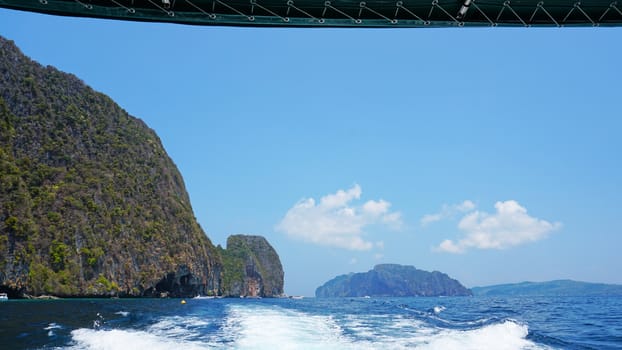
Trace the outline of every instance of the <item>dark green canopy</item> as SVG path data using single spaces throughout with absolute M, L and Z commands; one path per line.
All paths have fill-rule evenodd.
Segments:
M 118 19 L 122 20 L 167 22 L 201 25 L 261 26 L 284 27 L 438 27 L 471 26 L 622 26 L 622 5 L 618 6 L 617 1 L 605 0 L 576 1 L 572 0 L 362 0 L 0 0 L 0 7 L 59 15 Z

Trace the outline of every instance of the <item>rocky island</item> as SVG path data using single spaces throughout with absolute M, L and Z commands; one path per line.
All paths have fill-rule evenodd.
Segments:
M 43 295 L 66 297 L 144 296 L 148 297 L 243 294 L 245 285 L 255 285 L 264 297 L 282 294 L 283 273 L 278 256 L 265 241 L 255 237 L 234 236 L 231 254 L 214 246 L 196 221 L 181 174 L 166 152 L 158 136 L 141 120 L 131 116 L 104 94 L 94 91 L 78 78 L 49 66 L 44 67 L 23 55 L 13 42 L 0 37 L 0 292 L 7 292 L 10 298 Z
M 263 236 L 233 235 L 228 238 L 226 250 L 220 248 L 223 264 L 222 294 L 227 296 L 258 297 L 278 297 L 284 294 L 283 286 L 284 274 L 280 260 L 275 250 Z
M 379 297 L 383 296 L 392 297 L 415 296 L 468 296 L 472 295 L 471 291 L 455 280 L 443 273 L 437 271 L 429 272 L 417 269 L 411 266 L 391 264 L 376 265 L 371 271 L 363 273 L 354 273 L 339 276 L 327 282 L 316 290 L 315 297 L 361 297 L 366 296 Z
M 478 296 L 499 297 L 497 296 L 510 297 L 517 297 L 550 296 L 554 297 L 569 296 L 588 296 L 592 297 L 615 296 L 622 296 L 622 285 L 583 282 L 570 280 L 553 280 L 555 281 L 535 282 L 525 282 L 508 284 L 504 284 L 472 288 L 474 295 Z

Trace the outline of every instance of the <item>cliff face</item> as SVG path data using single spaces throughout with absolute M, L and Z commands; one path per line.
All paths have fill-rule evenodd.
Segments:
M 62 296 L 104 296 L 108 295 L 157 296 L 162 294 L 176 296 L 216 293 L 220 290 L 221 262 L 218 252 L 196 222 L 181 175 L 165 151 L 157 135 L 140 120 L 129 115 L 106 96 L 93 90 L 74 76 L 60 72 L 52 67 L 44 67 L 24 56 L 13 43 L 0 37 L 0 291 L 7 291 L 13 296 L 24 294 L 52 294 Z
M 223 295 L 235 297 L 239 296 L 260 297 L 276 297 L 283 294 L 284 274 L 280 260 L 276 252 L 263 236 L 234 235 L 227 238 L 227 249 L 220 249 L 224 266 L 222 285 Z
M 327 282 L 322 286 L 316 289 L 316 297 L 351 297 L 374 296 L 465 296 L 471 295 L 471 291 L 464 287 L 457 281 L 438 271 L 430 272 L 419 270 L 411 266 L 405 266 L 393 264 L 376 265 L 373 270 L 363 273 L 356 273 L 339 276 Z

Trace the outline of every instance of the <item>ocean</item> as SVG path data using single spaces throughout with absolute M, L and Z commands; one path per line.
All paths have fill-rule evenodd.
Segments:
M 180 299 L 80 299 L 45 301 L 15 300 L 0 303 L 0 349 L 145 349 L 149 350 L 172 349 L 428 349 L 450 350 L 489 349 L 499 350 L 530 349 L 622 349 L 622 297 L 540 297 L 502 298 L 478 297 L 449 297 L 445 298 L 381 298 L 301 299 L 187 299 L 184 305 Z

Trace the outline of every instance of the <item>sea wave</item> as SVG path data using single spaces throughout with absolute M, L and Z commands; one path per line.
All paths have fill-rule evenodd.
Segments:
M 56 323 L 52 322 L 53 323 L 49 323 L 48 326 L 44 327 L 43 329 L 48 331 L 47 334 L 50 337 L 52 337 L 56 335 L 56 334 L 54 331 L 54 330 L 63 328 L 62 327 Z
M 234 342 L 233 347 L 237 349 L 345 349 L 349 343 L 343 335 L 343 330 L 331 316 L 312 315 L 297 311 L 274 307 L 237 305 L 230 307 L 225 328 L 231 333 Z
M 216 346 L 200 342 L 180 341 L 179 339 L 171 338 L 143 331 L 123 330 L 114 329 L 110 330 L 79 329 L 71 332 L 73 345 L 67 348 L 71 350 L 110 350 L 133 349 L 166 350 L 177 348 L 191 350 L 195 350 L 214 349 Z
M 374 349 L 387 348 L 394 349 L 451 350 L 455 349 L 468 350 L 527 350 L 548 348 L 534 343 L 527 339 L 528 326 L 512 320 L 508 320 L 468 330 L 444 329 L 427 324 L 417 319 L 401 316 L 389 317 L 385 315 L 350 315 L 342 319 L 337 319 L 331 316 L 312 315 L 276 307 L 252 307 L 239 306 L 231 309 L 229 325 L 231 332 L 237 334 L 234 347 L 240 349 Z
M 526 350 L 549 349 L 526 338 L 530 330 L 527 325 L 513 320 L 505 320 L 468 329 L 458 329 L 444 328 L 407 315 L 363 314 L 334 316 L 326 314 L 314 314 L 273 305 L 253 304 L 236 304 L 227 306 L 223 321 L 216 328 L 207 320 L 195 315 L 162 317 L 151 325 L 141 330 L 123 329 L 79 329 L 71 332 L 72 342 L 71 350 L 97 350 L 142 349 L 157 350 L 178 347 L 185 349 L 329 349 L 375 349 L 470 350 Z
M 182 340 L 202 339 L 206 334 L 205 328 L 210 325 L 209 321 L 196 316 L 172 316 L 170 317 L 164 317 L 147 329 L 149 333 L 168 338 Z
M 501 323 L 488 325 L 481 328 L 466 331 L 446 330 L 441 331 L 431 336 L 421 348 L 427 350 L 447 350 L 451 349 L 474 350 L 516 350 L 549 349 L 545 347 L 536 344 L 526 339 L 528 332 L 528 327 L 514 321 L 508 320 Z

